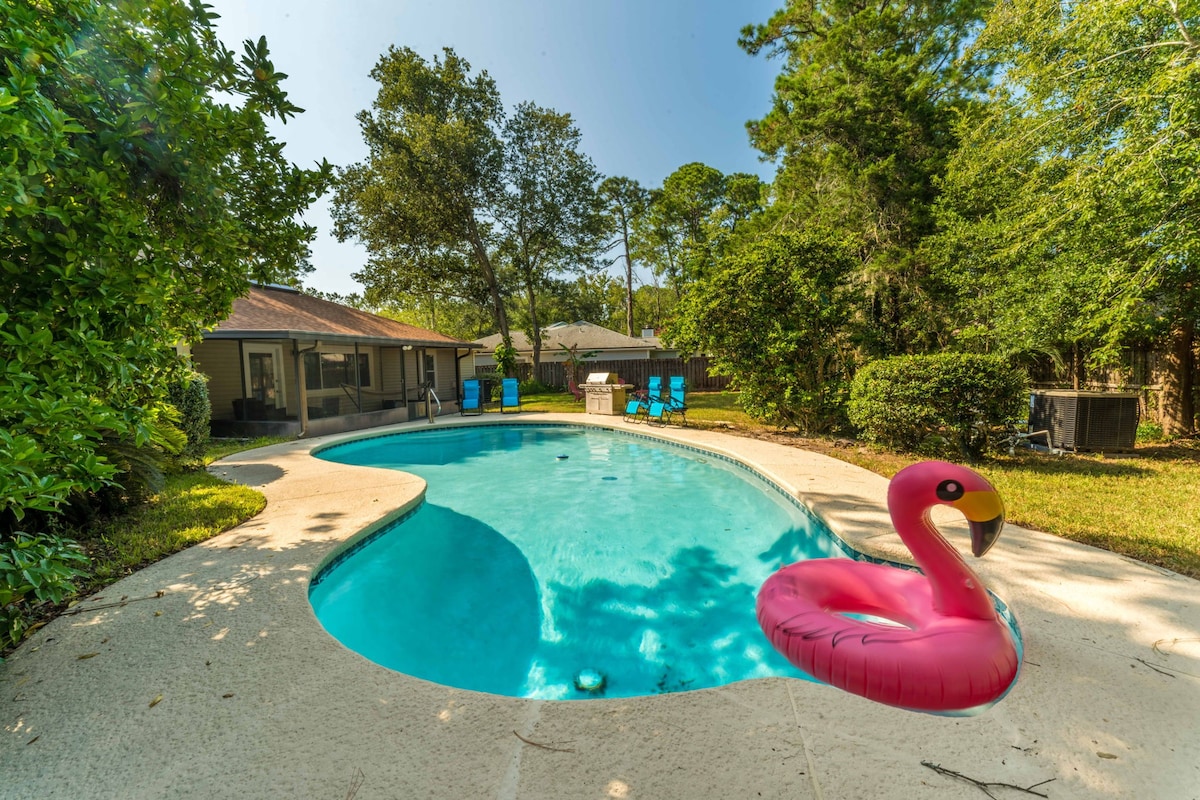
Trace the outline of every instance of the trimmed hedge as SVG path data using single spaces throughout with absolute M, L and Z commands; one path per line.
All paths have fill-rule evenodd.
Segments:
M 928 450 L 931 437 L 938 435 L 955 443 L 963 456 L 976 461 L 988 447 L 984 430 L 1004 423 L 1022 414 L 1028 390 L 1026 375 L 999 356 L 964 354 L 939 354 L 935 355 L 893 357 L 872 362 L 860 369 L 852 383 L 848 410 L 851 423 L 860 429 L 864 438 L 898 450 L 911 451 Z

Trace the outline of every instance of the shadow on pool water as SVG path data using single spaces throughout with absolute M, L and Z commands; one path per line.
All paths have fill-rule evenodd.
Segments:
M 411 517 L 374 539 L 349 568 L 337 567 L 324 574 L 310 597 L 323 626 L 344 645 L 386 667 L 442 684 L 505 695 L 569 699 L 636 696 L 708 687 L 762 675 L 799 674 L 771 648 L 756 624 L 753 611 L 757 586 L 737 579 L 737 568 L 721 562 L 709 547 L 682 548 L 668 557 L 663 578 L 649 585 L 600 579 L 573 586 L 551 580 L 540 588 L 526 558 L 514 544 L 481 521 L 434 504 L 425 504 Z M 791 530 L 759 557 L 770 562 L 798 556 L 804 534 Z M 577 691 L 575 678 L 586 669 L 605 676 L 603 692 Z

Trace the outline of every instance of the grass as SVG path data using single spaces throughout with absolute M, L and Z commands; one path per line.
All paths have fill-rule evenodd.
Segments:
M 168 474 L 163 489 L 148 501 L 121 514 L 99 520 L 74 534 L 92 559 L 90 577 L 80 582 L 89 591 L 94 591 L 162 558 L 206 540 L 251 518 L 265 508 L 265 498 L 261 493 L 247 487 L 223 481 L 202 470 Z M 251 440 L 214 440 L 207 450 L 202 463 L 206 464 L 240 451 L 286 441 L 282 438 L 263 437 Z
M 145 503 L 131 508 L 123 513 L 97 518 L 86 526 L 61 532 L 67 537 L 78 541 L 91 560 L 85 575 L 73 581 L 77 596 L 91 594 L 137 570 L 240 524 L 265 508 L 265 497 L 259 492 L 244 486 L 228 483 L 209 474 L 197 464 L 194 469 L 168 474 L 162 489 Z M 208 449 L 202 461 L 204 465 L 236 452 L 288 440 L 280 438 L 262 438 L 253 440 L 216 440 Z M 40 603 L 21 610 L 25 636 L 39 628 L 75 601 L 67 600 L 60 603 Z M 0 663 L 16 645 L 6 641 L 0 647 Z
M 91 589 L 99 588 L 141 568 L 229 529 L 254 516 L 265 507 L 265 498 L 261 493 L 247 487 L 228 483 L 202 471 L 169 476 L 163 489 L 147 503 L 92 526 L 80 533 L 80 540 L 92 559 Z
M 1135 457 L 1115 459 L 1098 455 L 1051 456 L 1032 453 L 996 459 L 978 470 L 994 483 L 1009 507 L 1011 522 L 1118 553 L 1200 579 L 1200 449 L 1193 443 L 1139 445 Z

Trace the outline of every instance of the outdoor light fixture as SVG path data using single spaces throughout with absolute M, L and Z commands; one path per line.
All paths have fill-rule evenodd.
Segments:
M 406 351 L 410 351 L 413 349 L 413 345 L 407 344 L 402 346 L 402 350 Z

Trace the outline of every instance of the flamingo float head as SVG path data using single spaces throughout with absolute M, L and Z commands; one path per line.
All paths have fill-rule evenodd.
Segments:
M 896 508 L 907 506 L 924 514 L 935 505 L 948 505 L 959 511 L 966 517 L 970 531 L 973 556 L 982 557 L 998 539 L 1004 523 L 1004 506 L 994 487 L 985 479 L 973 471 L 959 465 L 940 461 L 926 461 L 909 466 L 897 473 L 889 487 L 889 507 Z

